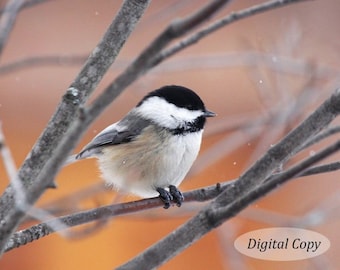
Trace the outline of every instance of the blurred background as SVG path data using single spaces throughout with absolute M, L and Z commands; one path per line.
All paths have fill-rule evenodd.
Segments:
M 340 40 L 338 33 L 340 2 L 336 0 L 318 1 L 307 1 L 251 17 L 223 28 L 164 62 L 132 85 L 108 108 L 90 128 L 75 151 L 78 151 L 95 135 L 106 126 L 120 119 L 148 92 L 167 84 L 183 85 L 193 89 L 201 96 L 209 109 L 219 116 L 208 121 L 200 155 L 186 180 L 181 186 L 182 191 L 198 188 L 237 178 L 259 157 L 317 107 L 339 86 Z M 21 11 L 0 60 L 0 119 L 6 140 L 18 167 L 23 161 L 53 113 L 63 94 L 78 73 L 87 56 L 97 44 L 121 5 L 121 1 L 58 0 L 45 2 Z M 291 181 L 249 207 L 160 268 L 163 269 L 305 269 L 335 269 L 340 263 L 338 253 L 340 249 L 339 216 L 340 194 L 339 171 Z M 55 234 L 7 253 L 0 259 L 0 269 L 112 269 L 132 258 L 186 221 L 202 207 L 202 203 L 188 203 L 179 209 L 174 207 L 168 210 L 159 209 L 113 219 L 104 224 L 97 223 L 75 229 L 71 240 Z M 263 227 L 294 226 L 314 230 L 326 236 L 331 241 L 331 248 L 323 255 L 303 261 L 277 262 L 253 259 L 237 252 L 233 244 L 236 238 L 243 233 Z M 103 185 L 94 160 L 85 160 L 64 168 L 56 180 L 59 188 L 46 192 L 37 204 L 57 214 L 70 213 L 112 203 L 116 195 Z M 186 16 L 204 5 L 206 1 L 173 0 L 153 2 L 122 50 L 117 60 L 101 82 L 94 98 L 175 18 Z M 214 19 L 264 1 L 245 0 L 231 2 Z M 326 141 L 302 152 L 291 163 L 311 155 L 335 138 Z M 0 191 L 4 190 L 9 182 L 2 162 L 0 168 Z M 22 228 L 37 224 L 28 220 Z M 8 1 L 0 0 L 0 10 Z M 327 159 L 328 162 L 336 160 L 338 155 Z M 137 199 L 129 195 L 126 201 Z

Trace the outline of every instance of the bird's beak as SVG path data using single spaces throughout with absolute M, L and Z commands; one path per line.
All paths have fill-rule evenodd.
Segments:
M 205 109 L 203 116 L 206 117 L 215 117 L 217 114 L 213 112 L 206 110 Z

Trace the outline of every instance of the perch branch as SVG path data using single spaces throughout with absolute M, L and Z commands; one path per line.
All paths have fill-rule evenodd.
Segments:
M 70 228 L 76 226 L 81 225 L 105 218 L 118 216 L 151 209 L 158 207 L 162 207 L 163 203 L 157 198 L 150 198 L 137 201 L 111 205 L 101 207 L 72 214 L 57 218 L 63 224 L 64 224 Z M 50 225 L 52 221 L 48 221 L 33 226 L 29 228 L 14 233 L 6 245 L 5 250 L 6 252 L 31 242 L 35 241 L 52 233 L 56 232 Z M 183 194 L 185 198 L 185 203 L 194 202 L 204 202 L 215 198 L 225 190 L 230 185 L 235 183 L 237 179 L 218 184 L 209 186 L 186 192 Z M 335 162 L 333 163 L 321 165 L 309 168 L 303 171 L 298 177 L 307 176 L 335 171 L 340 169 L 340 162 Z M 267 181 L 272 181 L 272 179 L 285 173 L 285 171 L 277 174 L 272 175 Z

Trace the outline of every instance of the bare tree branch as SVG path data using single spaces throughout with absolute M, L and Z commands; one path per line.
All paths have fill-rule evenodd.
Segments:
M 340 191 L 338 190 L 331 194 L 324 200 L 311 210 L 306 213 L 300 217 L 294 219 L 290 224 L 291 226 L 302 227 L 306 227 L 319 226 L 327 221 L 334 220 L 339 220 L 340 216 Z
M 24 4 L 24 0 L 10 0 L 5 7 L 0 19 L 0 56 L 1 54 L 3 49 L 8 39 L 10 33 L 14 25 L 17 15 L 20 10 L 21 6 Z
M 0 124 L 0 151 L 10 182 L 13 187 L 15 187 L 17 200 L 16 201 L 16 205 L 21 211 L 26 212 L 37 220 L 41 220 L 41 221 L 52 218 L 51 217 L 50 213 L 44 210 L 32 207 L 30 207 L 26 202 L 26 197 L 23 188 L 21 184 L 17 178 L 17 172 L 14 160 L 12 157 L 10 150 L 6 144 L 4 135 L 2 131 L 1 122 Z M 67 228 L 61 222 L 57 221 L 54 225 L 55 225 L 54 230 L 64 230 Z
M 23 10 L 21 9 L 32 7 L 38 4 L 45 3 L 45 2 L 54 1 L 52 0 L 26 0 L 21 6 L 19 11 Z M 0 16 L 1 16 L 3 12 L 4 14 L 5 9 L 1 9 L 0 12 Z
M 14 179 L 16 176 L 17 171 L 15 163 L 10 150 L 6 143 L 4 134 L 3 133 L 2 128 L 2 124 L 0 121 L 0 154 L 1 154 L 4 165 L 9 179 Z
M 16 205 L 21 211 L 26 212 L 37 220 L 45 220 L 51 218 L 50 214 L 44 210 L 31 207 L 26 203 L 26 197 L 22 186 L 17 177 L 17 172 L 14 160 L 12 157 L 10 150 L 7 146 L 5 141 L 5 137 L 2 131 L 1 122 L 0 125 L 0 151 L 10 182 L 13 187 L 15 187 L 17 200 L 16 201 Z M 54 230 L 65 230 L 66 228 L 61 222 L 57 221 L 55 224 Z
M 167 58 L 173 55 L 179 51 L 197 42 L 206 36 L 219 29 L 227 25 L 235 22 L 241 19 L 248 17 L 277 8 L 279 8 L 291 4 L 308 0 L 283 0 L 281 1 L 273 0 L 267 2 L 252 6 L 252 7 L 236 12 L 234 12 L 227 16 L 196 32 L 182 40 L 170 48 L 159 53 L 153 60 L 153 65 L 156 65 L 165 58 Z
M 61 66 L 68 65 L 78 65 L 83 64 L 87 57 L 88 56 L 83 55 L 75 56 L 58 56 L 50 55 L 52 56 L 47 56 L 31 57 L 16 61 L 13 62 L 6 65 L 0 66 L 0 74 L 3 75 L 22 69 L 48 65 L 57 65 Z
M 324 139 L 329 137 L 340 132 L 340 126 L 335 126 L 327 129 L 322 132 L 311 138 L 307 141 L 306 142 L 300 149 L 297 149 L 297 152 L 309 147 L 323 140 Z

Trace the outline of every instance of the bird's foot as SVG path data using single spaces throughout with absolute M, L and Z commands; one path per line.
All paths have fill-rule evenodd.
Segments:
M 172 196 L 173 196 L 173 200 L 179 208 L 181 206 L 183 201 L 184 201 L 184 197 L 181 191 L 177 189 L 177 187 L 173 185 L 170 185 L 169 187 L 169 191 Z
M 174 201 L 179 208 L 182 204 L 182 203 L 184 200 L 183 194 L 175 186 L 171 185 L 169 187 L 169 191 L 168 191 L 163 188 L 158 188 L 156 189 L 159 194 L 160 199 L 164 202 L 164 208 L 167 209 L 170 207 L 171 203 L 171 201 Z

